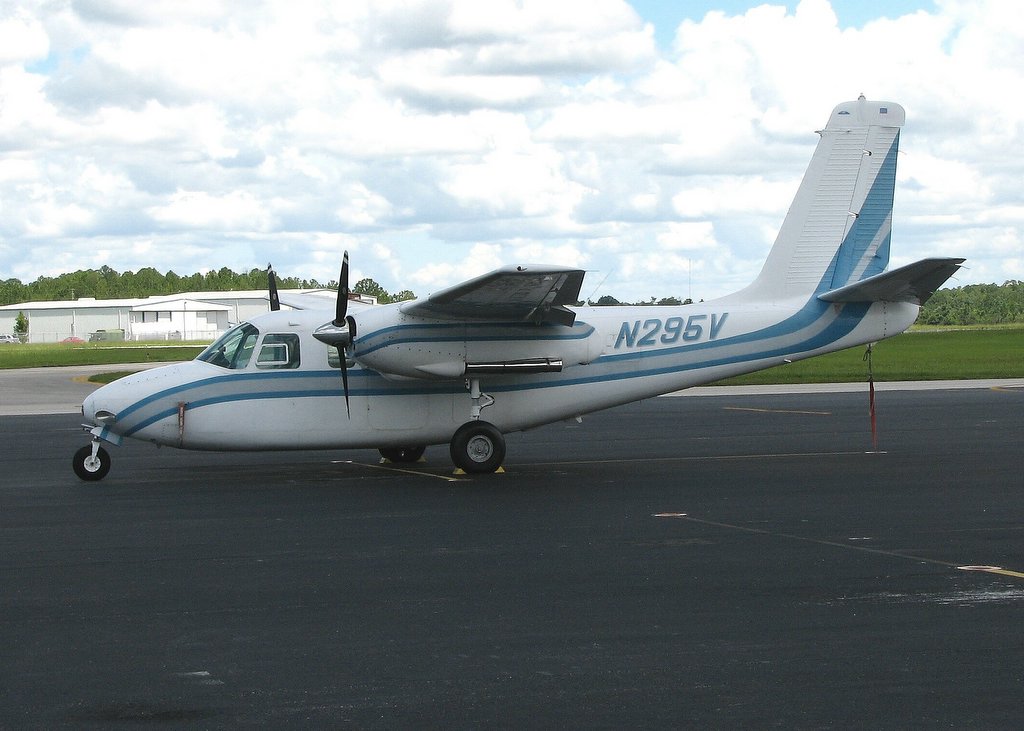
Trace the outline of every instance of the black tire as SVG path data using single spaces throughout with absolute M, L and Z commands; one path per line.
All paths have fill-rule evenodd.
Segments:
M 450 443 L 450 454 L 455 465 L 467 473 L 478 474 L 492 473 L 502 466 L 506 452 L 505 441 L 500 431 L 491 423 L 480 421 L 473 421 L 465 424 L 457 430 Z
M 382 448 L 378 450 L 382 457 L 394 463 L 412 463 L 416 462 L 422 457 L 425 452 L 426 447 L 421 445 L 413 446 Z
M 111 459 L 108 453 L 102 446 L 98 448 L 95 461 L 92 457 L 92 445 L 80 448 L 73 457 L 73 468 L 76 475 L 84 481 L 97 481 L 103 479 L 109 471 L 111 466 Z

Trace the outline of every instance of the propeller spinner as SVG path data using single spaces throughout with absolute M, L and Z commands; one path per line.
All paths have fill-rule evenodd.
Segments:
M 347 414 L 351 417 L 346 351 L 353 341 L 355 330 L 355 321 L 347 315 L 347 311 L 349 296 L 349 258 L 347 250 L 344 255 L 339 278 L 339 285 L 336 306 L 336 312 L 334 320 L 319 327 L 313 333 L 314 337 L 337 350 L 340 364 Z

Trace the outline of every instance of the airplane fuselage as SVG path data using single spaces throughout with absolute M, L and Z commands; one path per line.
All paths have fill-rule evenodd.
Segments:
M 238 450 L 380 447 L 446 443 L 459 426 L 471 419 L 473 378 L 494 403 L 483 407 L 480 417 L 504 432 L 517 431 L 756 370 L 878 340 L 903 331 L 917 317 L 918 307 L 910 303 L 830 304 L 813 299 L 802 303 L 730 304 L 728 300 L 673 307 L 579 307 L 573 326 L 521 324 L 497 327 L 490 323 L 447 323 L 401 315 L 393 305 L 360 311 L 360 329 L 352 350 L 357 362 L 349 369 L 351 417 L 346 410 L 338 367 L 330 367 L 332 349 L 314 339 L 311 331 L 324 320 L 323 312 L 280 311 L 252 319 L 250 326 L 258 332 L 251 349 L 259 355 L 264 344 L 288 335 L 297 338 L 297 360 L 269 365 L 252 356 L 242 369 L 196 360 L 140 372 L 100 389 L 86 399 L 83 410 L 108 442 L 130 437 L 158 444 L 191 449 Z

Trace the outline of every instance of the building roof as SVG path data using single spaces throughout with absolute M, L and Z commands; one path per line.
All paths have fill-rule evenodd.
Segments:
M 137 304 L 130 308 L 134 311 L 142 311 L 146 312 L 171 310 L 176 312 L 189 311 L 232 311 L 232 306 L 224 304 L 210 302 L 189 298 L 180 297 L 172 299 L 162 299 L 155 301 L 146 301 L 142 304 Z
M 220 291 L 186 292 L 177 294 L 135 298 L 113 299 L 98 299 L 90 297 L 84 297 L 73 300 L 53 301 L 32 301 L 0 306 L 0 311 L 23 310 L 60 310 L 107 309 L 118 308 L 145 311 L 165 311 L 169 309 L 181 311 L 183 301 L 199 304 L 203 306 L 188 306 L 183 309 L 207 311 L 227 309 L 225 305 L 208 302 L 213 299 L 219 302 L 234 300 L 260 300 L 269 301 L 267 290 L 228 290 Z M 337 295 L 334 290 L 312 289 L 281 289 L 279 295 L 310 295 L 333 298 Z
M 68 309 L 99 309 L 122 308 L 129 309 L 146 300 L 136 298 L 132 299 L 112 299 L 98 300 L 94 298 L 80 298 L 76 300 L 54 301 L 32 301 L 0 306 L 0 310 L 45 310 Z

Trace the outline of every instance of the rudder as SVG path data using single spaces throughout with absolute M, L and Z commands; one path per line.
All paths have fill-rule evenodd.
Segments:
M 882 272 L 888 264 L 896 165 L 900 129 L 906 119 L 903 108 L 896 103 L 867 101 L 863 96 L 856 101 L 843 103 L 834 108 L 825 129 L 819 131 L 820 139 L 792 204 L 761 272 L 751 285 L 734 295 L 737 299 L 777 301 L 800 297 L 806 298 L 853 283 Z

